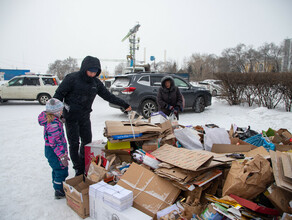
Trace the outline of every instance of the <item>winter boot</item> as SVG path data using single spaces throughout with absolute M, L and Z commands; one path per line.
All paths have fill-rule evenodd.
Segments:
M 65 197 L 65 193 L 63 189 L 59 189 L 61 190 L 55 190 L 55 199 L 60 199 Z

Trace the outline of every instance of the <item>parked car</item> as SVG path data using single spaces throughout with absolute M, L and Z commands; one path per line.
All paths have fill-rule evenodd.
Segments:
M 207 79 L 208 80 L 201 81 L 197 84 L 200 86 L 202 86 L 210 91 L 213 97 L 214 96 L 221 95 L 221 88 L 222 82 L 221 80 L 217 80 Z
M 136 74 L 131 74 L 116 76 L 114 82 L 110 88 L 110 92 L 115 95 L 129 103 L 131 105 L 132 109 L 142 114 L 144 118 L 149 118 L 152 112 L 156 112 L 158 110 L 158 106 L 156 100 L 158 90 L 161 85 L 161 79 L 168 74 L 156 73 L 138 73 Z M 174 79 L 175 85 L 178 86 L 184 98 L 185 102 L 185 108 L 192 108 L 196 112 L 203 112 L 206 107 L 211 105 L 211 95 L 209 91 L 203 88 L 193 86 L 186 81 L 182 78 L 173 74 L 171 75 Z M 118 106 L 110 103 L 110 106 L 116 108 L 121 108 Z
M 47 101 L 53 96 L 59 84 L 59 80 L 57 76 L 47 75 L 42 75 L 39 74 L 35 75 L 26 75 L 16 76 L 6 83 L 0 86 L 0 101 L 5 102 L 9 100 L 38 100 L 40 104 L 45 105 Z

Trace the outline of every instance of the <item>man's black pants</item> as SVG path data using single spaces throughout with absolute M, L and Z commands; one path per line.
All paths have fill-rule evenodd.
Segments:
M 75 120 L 66 120 L 65 124 L 66 128 L 66 132 L 69 144 L 69 147 L 70 157 L 73 164 L 73 168 L 75 169 L 76 175 L 79 175 L 84 174 L 85 169 L 84 152 L 84 146 L 89 143 L 92 142 L 92 136 L 91 125 L 90 116 L 89 114 L 81 117 Z M 80 142 L 81 140 L 81 144 L 80 146 Z

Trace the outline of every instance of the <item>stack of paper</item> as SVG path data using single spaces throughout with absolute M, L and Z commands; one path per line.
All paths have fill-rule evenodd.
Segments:
M 132 206 L 133 204 L 133 192 L 122 187 L 118 185 L 113 186 L 109 185 L 107 185 L 107 189 L 104 192 L 104 203 L 119 211 L 122 211 Z
M 113 186 L 108 184 L 103 181 L 101 181 L 97 183 L 90 186 L 89 191 L 90 213 L 90 217 L 94 219 L 99 219 L 99 214 L 96 210 L 96 207 L 100 205 L 100 203 L 105 203 L 115 209 L 119 211 L 122 211 L 132 206 L 133 204 L 133 192 L 122 187 L 118 185 Z

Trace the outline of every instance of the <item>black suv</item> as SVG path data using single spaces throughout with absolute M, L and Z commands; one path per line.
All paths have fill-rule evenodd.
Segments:
M 209 91 L 203 88 L 193 86 L 182 78 L 178 76 L 173 74 L 151 73 L 136 73 L 132 74 L 128 74 L 115 77 L 115 80 L 110 88 L 110 92 L 120 98 L 124 100 L 131 105 L 132 109 L 142 114 L 144 118 L 149 118 L 152 112 L 158 112 L 158 107 L 156 99 L 158 90 L 161 85 L 161 80 L 164 76 L 169 75 L 173 77 L 175 84 L 180 90 L 184 98 L 185 102 L 185 108 L 192 108 L 196 113 L 203 112 L 206 107 L 211 105 L 211 95 Z M 110 107 L 119 108 L 121 107 L 110 103 Z

